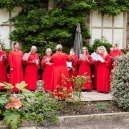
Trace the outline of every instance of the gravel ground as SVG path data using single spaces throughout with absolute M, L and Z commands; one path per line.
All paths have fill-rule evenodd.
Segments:
M 58 125 L 50 125 L 46 127 L 40 127 L 37 129 L 129 129 L 129 118 L 125 118 L 121 119 L 120 118 L 117 118 L 113 119 L 110 120 L 108 119 L 99 120 L 95 120 L 85 121 L 73 123 L 61 124 L 57 126 Z M 35 127 L 21 127 L 18 129 L 35 129 Z

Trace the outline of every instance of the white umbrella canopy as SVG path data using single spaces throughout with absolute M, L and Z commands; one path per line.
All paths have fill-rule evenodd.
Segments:
M 74 42 L 74 46 L 75 52 L 78 56 L 79 57 L 82 52 L 83 42 L 81 31 L 80 23 L 78 23 L 76 30 L 75 38 Z

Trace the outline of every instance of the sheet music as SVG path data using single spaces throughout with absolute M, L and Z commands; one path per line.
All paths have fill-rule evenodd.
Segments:
M 98 61 L 98 54 L 94 52 L 94 53 L 91 54 L 91 56 L 94 61 Z
M 47 63 L 45 64 L 50 64 L 50 58 L 48 56 L 45 61 Z
M 106 61 L 99 55 L 98 56 L 98 60 L 102 62 L 102 63 Z
M 72 62 L 67 62 L 67 67 L 70 68 L 72 67 Z
M 27 61 L 30 54 L 31 53 L 25 53 L 22 58 L 22 60 Z
M 0 61 L 2 61 L 3 57 L 7 55 L 5 54 L 1 56 L 0 57 Z
M 115 60 L 118 56 L 113 57 L 111 56 L 110 55 L 111 60 Z
M 86 55 L 84 54 L 80 54 L 80 58 L 81 60 L 85 60 L 89 62 L 89 61 Z

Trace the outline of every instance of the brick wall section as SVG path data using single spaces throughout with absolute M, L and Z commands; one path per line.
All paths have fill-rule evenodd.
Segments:
M 126 38 L 126 44 L 129 44 L 129 10 L 127 13 L 127 25 L 126 29 L 127 37 L 126 36 L 127 40 Z

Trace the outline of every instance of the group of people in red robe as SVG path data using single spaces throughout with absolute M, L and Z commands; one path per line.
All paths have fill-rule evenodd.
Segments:
M 84 89 L 82 90 L 90 91 L 94 88 L 99 92 L 107 93 L 110 92 L 110 77 L 111 71 L 113 68 L 113 62 L 117 57 L 118 56 L 122 55 L 122 52 L 117 48 L 117 44 L 112 44 L 112 49 L 109 54 L 107 52 L 105 47 L 103 46 L 98 47 L 96 51 L 97 55 L 99 55 L 103 61 L 99 60 L 94 60 L 90 54 L 88 53 L 88 49 L 85 47 L 82 48 L 82 54 L 80 54 L 79 58 L 75 53 L 74 48 L 71 48 L 70 53 L 69 55 L 66 54 L 62 52 L 63 48 L 59 43 L 56 47 L 56 53 L 52 55 L 52 51 L 50 48 L 46 49 L 46 54 L 42 59 L 41 64 L 44 68 L 43 72 L 42 79 L 44 82 L 44 90 L 47 91 L 53 92 L 56 88 L 58 86 L 64 86 L 68 89 L 73 86 L 72 82 L 71 84 L 67 83 L 63 83 L 62 78 L 62 74 L 63 76 L 64 74 L 65 78 L 70 78 L 73 76 L 85 76 L 83 75 L 89 76 L 89 81 L 84 84 Z M 27 84 L 28 84 L 26 88 L 33 91 L 37 89 L 36 84 L 38 80 L 38 71 L 40 62 L 39 57 L 40 56 L 36 53 L 37 49 L 36 46 L 32 46 L 30 52 L 29 52 L 27 60 L 23 60 L 23 52 L 19 49 L 19 45 L 18 43 L 14 43 L 14 48 L 9 54 L 8 59 L 7 59 L 6 52 L 2 51 L 2 47 L 0 44 L 0 83 L 3 82 L 7 82 L 6 61 L 8 61 L 8 62 L 10 66 L 9 81 L 14 87 L 10 92 L 16 92 L 19 90 L 14 86 L 18 83 L 19 83 L 24 80 Z M 94 67 L 94 84 L 92 81 L 92 74 L 91 67 Z M 23 76 L 23 72 L 22 65 L 23 63 L 26 64 L 25 74 Z M 72 67 L 69 68 L 67 65 L 67 61 L 71 63 Z M 0 90 L 4 89 L 4 87 L 0 87 Z

